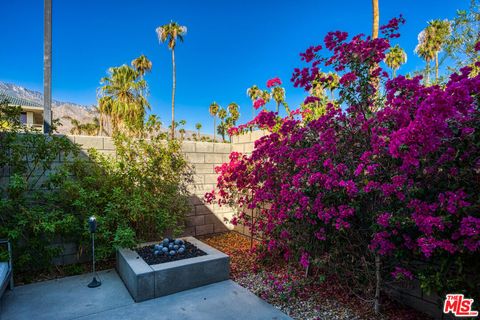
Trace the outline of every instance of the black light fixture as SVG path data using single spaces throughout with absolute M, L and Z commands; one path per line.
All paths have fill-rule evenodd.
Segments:
M 97 222 L 95 216 L 91 216 L 88 221 L 89 226 L 89 230 L 92 236 L 92 267 L 93 279 L 88 285 L 89 288 L 93 288 L 97 287 L 101 285 L 101 281 L 100 281 L 96 279 L 95 260 L 95 235 L 97 227 Z

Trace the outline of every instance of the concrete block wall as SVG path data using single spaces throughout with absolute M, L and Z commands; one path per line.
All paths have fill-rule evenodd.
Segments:
M 262 130 L 258 130 L 256 131 L 248 132 L 244 134 L 237 136 L 232 137 L 232 151 L 234 152 L 238 152 L 248 154 L 252 153 L 254 146 L 255 141 L 257 140 L 268 133 L 267 131 Z
M 191 194 L 190 199 L 193 210 L 186 216 L 185 236 L 198 236 L 213 233 L 223 232 L 233 228 L 233 226 L 227 222 L 231 219 L 233 212 L 232 208 L 220 207 L 217 205 L 210 205 L 205 203 L 204 198 L 205 193 L 214 190 L 217 182 L 218 174 L 215 173 L 215 167 L 227 162 L 232 149 L 232 144 L 220 143 L 184 141 L 182 145 L 182 150 L 194 169 L 194 183 L 188 187 Z

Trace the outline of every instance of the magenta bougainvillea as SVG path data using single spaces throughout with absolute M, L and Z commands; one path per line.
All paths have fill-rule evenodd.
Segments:
M 472 283 L 470 271 L 479 267 L 480 239 L 480 112 L 479 108 L 480 76 L 473 76 L 472 67 L 465 67 L 457 74 L 452 74 L 444 86 L 424 86 L 421 77 L 389 79 L 381 65 L 392 39 L 398 38 L 398 28 L 405 20 L 400 16 L 381 28 L 384 37 L 375 39 L 361 35 L 351 37 L 345 32 L 331 32 L 324 38 L 324 46 L 312 46 L 300 57 L 308 66 L 295 69 L 292 79 L 295 86 L 310 90 L 322 67 L 334 69 L 341 76 L 338 93 L 340 108 L 328 104 L 326 115 L 305 122 L 299 109 L 280 121 L 276 113 L 263 111 L 250 123 L 231 130 L 233 134 L 253 125 L 271 133 L 257 140 L 252 155 L 232 153 L 229 161 L 216 169 L 219 174 L 217 189 L 206 195 L 207 201 L 238 206 L 240 210 L 232 222 L 244 224 L 263 236 L 263 247 L 266 254 L 278 254 L 289 260 L 297 260 L 304 268 L 317 258 L 347 246 L 349 239 L 357 239 L 359 243 L 354 250 L 366 250 L 361 254 L 381 256 L 392 277 L 419 278 L 424 288 L 433 287 L 438 291 L 445 288 L 478 293 L 478 276 Z M 261 218 L 252 223 L 246 214 L 250 210 L 257 210 Z M 462 276 L 455 272 L 455 268 L 462 268 Z M 419 268 L 418 261 L 426 263 Z
M 273 87 L 282 85 L 282 82 L 280 78 L 276 77 L 275 78 L 269 79 L 267 82 L 267 88 L 273 88 Z

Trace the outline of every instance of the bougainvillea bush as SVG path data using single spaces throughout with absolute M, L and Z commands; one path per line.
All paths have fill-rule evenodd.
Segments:
M 324 38 L 324 46 L 313 46 L 300 56 L 307 66 L 295 70 L 292 79 L 295 85 L 310 91 L 313 81 L 328 81 L 328 78 L 317 78 L 321 67 L 333 70 L 340 75 L 337 106 L 328 103 L 325 115 L 305 122 L 301 116 L 308 110 L 294 111 L 280 122 L 274 112 L 262 111 L 253 122 L 260 128 L 270 129 L 271 133 L 256 141 L 252 155 L 232 153 L 229 162 L 217 168 L 219 175 L 217 190 L 206 195 L 208 201 L 241 208 L 232 222 L 245 224 L 263 237 L 261 251 L 265 257 L 279 256 L 307 267 L 311 265 L 339 275 L 364 293 L 371 293 L 369 285 L 375 277 L 375 257 L 380 257 L 382 278 L 387 281 L 397 278 L 417 279 L 425 290 L 439 293 L 460 292 L 479 298 L 480 211 L 480 114 L 479 107 L 480 77 L 471 75 L 472 67 L 465 67 L 457 74 L 452 74 L 444 86 L 424 86 L 420 77 L 390 79 L 381 67 L 386 51 L 398 35 L 398 26 L 405 21 L 400 16 L 381 28 L 384 37 L 374 39 L 360 35 L 351 37 L 345 32 L 331 32 Z M 249 210 L 258 210 L 260 219 L 252 224 L 248 214 Z

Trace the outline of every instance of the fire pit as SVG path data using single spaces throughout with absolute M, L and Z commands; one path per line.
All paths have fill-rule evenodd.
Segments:
M 179 238 L 179 248 L 182 244 L 185 249 L 178 253 L 169 255 L 157 253 L 162 249 L 161 242 L 147 243 L 140 245 L 136 250 L 122 249 L 117 250 L 117 263 L 116 268 L 119 274 L 133 298 L 137 302 L 155 298 L 229 279 L 229 257 L 223 253 L 192 237 Z

